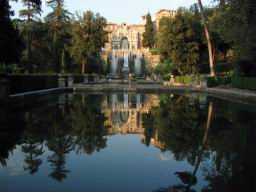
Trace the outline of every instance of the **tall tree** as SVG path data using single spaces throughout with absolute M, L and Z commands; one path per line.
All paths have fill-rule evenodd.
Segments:
M 212 76 L 216 76 L 215 75 L 213 60 L 213 51 L 212 47 L 211 38 L 207 25 L 206 18 L 204 14 L 204 11 L 203 6 L 201 0 L 198 0 L 198 3 L 202 19 L 204 27 L 207 43 L 209 56 L 210 71 L 210 75 Z
M 40 15 L 42 10 L 41 11 L 42 1 L 40 0 L 22 0 L 25 9 L 21 10 L 20 12 L 20 16 L 26 18 L 26 24 L 24 28 L 25 37 L 27 46 L 27 67 L 30 73 L 34 72 L 33 71 L 32 54 L 32 36 L 33 20 L 37 17 L 35 16 Z
M 233 45 L 234 51 L 235 56 L 240 60 L 245 61 L 240 63 L 239 69 L 241 74 L 240 75 L 256 76 L 256 67 L 255 63 L 256 57 L 256 40 L 255 36 L 256 32 L 256 16 L 255 12 L 256 8 L 256 0 L 226 0 L 224 1 L 220 1 L 219 9 L 218 9 L 220 13 L 217 22 L 219 24 L 220 30 L 219 30 L 222 37 L 229 43 Z
M 198 36 L 200 36 L 200 31 L 197 32 L 195 22 L 190 15 L 187 15 L 186 10 L 180 10 L 177 15 L 175 19 L 168 18 L 164 18 L 160 23 L 160 29 L 158 33 L 158 37 L 157 46 L 161 54 L 164 59 L 169 59 L 176 70 L 182 75 L 191 74 L 195 74 L 199 69 L 195 66 L 198 62 L 199 58 L 199 41 Z
M 18 31 L 12 24 L 10 17 L 11 16 L 13 15 L 13 11 L 11 11 L 11 8 L 9 4 L 9 0 L 1 0 L 0 3 L 0 54 L 0 65 L 3 64 L 10 64 L 18 62 L 21 54 L 22 48 L 22 42 Z
M 86 66 L 87 68 L 89 64 L 88 62 L 93 58 L 97 57 L 100 52 L 106 41 L 105 37 L 106 33 L 104 30 L 104 28 L 106 24 L 106 19 L 102 17 L 98 14 L 94 15 L 95 14 L 90 11 L 85 12 L 82 17 L 80 15 L 78 20 L 75 24 L 73 30 L 72 42 L 73 44 L 71 52 L 76 62 L 81 64 L 82 66 L 82 74 L 84 74 L 86 69 Z
M 144 46 L 142 47 L 153 48 L 155 44 L 155 39 L 154 28 L 152 20 L 150 13 L 148 13 L 146 17 L 146 20 L 145 31 L 142 36 L 143 36 L 142 44 Z
M 67 26 L 72 14 L 67 10 L 65 8 L 64 4 L 64 0 L 47 0 L 47 5 L 52 8 L 53 11 L 46 16 L 46 21 L 49 22 L 50 26 L 50 33 L 52 33 L 52 43 L 53 57 L 53 61 L 55 72 L 60 72 L 61 68 L 61 59 L 63 50 L 67 48 L 67 42 L 70 37 L 67 31 Z

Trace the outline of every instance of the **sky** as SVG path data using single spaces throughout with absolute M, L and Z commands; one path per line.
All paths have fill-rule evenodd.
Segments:
M 99 13 L 108 20 L 108 22 L 120 23 L 125 22 L 131 24 L 135 24 L 141 22 L 141 16 L 149 12 L 153 15 L 155 13 L 160 9 L 176 9 L 181 6 L 185 7 L 189 7 L 193 4 L 197 2 L 197 0 L 65 0 L 65 6 L 71 13 L 75 13 L 77 11 L 82 13 L 83 11 L 90 10 L 96 13 Z M 22 4 L 19 0 L 19 4 L 14 2 L 12 4 L 11 2 L 12 8 L 15 12 L 15 17 L 18 17 L 18 13 L 21 8 L 22 10 Z M 43 2 L 43 8 L 42 6 L 43 11 L 42 18 L 52 9 L 46 6 L 46 0 L 42 0 Z M 212 0 L 202 0 L 204 6 L 208 5 L 212 5 Z

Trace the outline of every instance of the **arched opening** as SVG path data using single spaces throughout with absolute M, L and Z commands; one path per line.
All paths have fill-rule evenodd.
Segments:
M 121 49 L 125 50 L 129 49 L 129 42 L 127 37 L 123 37 L 121 40 L 121 47 L 120 45 Z

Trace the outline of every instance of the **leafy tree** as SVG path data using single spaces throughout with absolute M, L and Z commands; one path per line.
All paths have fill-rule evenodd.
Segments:
M 200 39 L 197 37 L 201 35 L 197 29 L 196 31 L 195 22 L 191 16 L 186 13 L 186 10 L 180 10 L 178 14 L 175 19 L 165 18 L 160 22 L 160 29 L 158 37 L 158 48 L 163 57 L 167 57 L 171 60 L 172 64 L 181 75 L 189 74 L 193 74 L 199 71 L 196 65 L 199 60 L 199 51 Z
M 104 31 L 104 27 L 106 24 L 106 20 L 98 14 L 94 15 L 91 11 L 87 11 L 87 12 L 82 15 L 84 16 L 79 16 L 78 21 L 75 22 L 72 35 L 72 41 L 73 45 L 71 51 L 72 55 L 76 62 L 81 64 L 82 66 L 82 74 L 84 74 L 86 69 L 88 72 L 89 68 L 88 70 L 89 61 L 93 59 L 98 57 L 101 50 L 104 45 L 106 40 L 105 38 L 106 32 Z
M 26 7 L 26 9 L 21 10 L 20 13 L 20 17 L 25 17 L 26 19 L 26 23 L 23 29 L 24 29 L 24 31 L 27 49 L 27 67 L 30 73 L 34 72 L 33 71 L 32 54 L 32 36 L 33 20 L 37 17 L 35 16 L 40 15 L 42 10 L 41 11 L 42 1 L 40 0 L 22 0 L 24 7 Z
M 10 10 L 11 8 L 9 4 L 9 0 L 1 0 L 0 3 L 0 54 L 0 65 L 5 65 L 14 63 L 19 62 L 20 56 L 21 56 L 21 52 L 23 48 L 23 44 L 20 36 L 18 31 L 13 25 L 11 21 L 10 16 L 13 15 L 13 11 Z
M 30 21 L 34 19 L 38 15 L 40 15 L 42 10 L 41 9 L 42 1 L 40 0 L 22 0 L 23 5 L 27 8 L 20 11 L 20 16 L 23 17 L 27 18 L 27 21 Z
M 154 28 L 153 23 L 151 17 L 152 16 L 148 13 L 146 17 L 146 20 L 145 31 L 142 36 L 143 36 L 143 38 L 142 43 L 143 47 L 153 48 L 155 44 L 155 40 L 154 36 L 155 36 L 154 32 Z
M 232 45 L 235 51 L 234 55 L 238 58 L 235 59 L 245 61 L 240 63 L 241 67 L 238 69 L 241 71 L 241 75 L 247 75 L 256 76 L 256 67 L 255 63 L 256 57 L 256 40 L 255 36 L 256 32 L 256 16 L 255 12 L 256 8 L 256 1 L 252 0 L 227 0 L 223 1 L 220 1 L 219 8 L 215 11 L 219 14 L 216 22 L 219 26 L 219 31 L 221 35 L 226 41 Z

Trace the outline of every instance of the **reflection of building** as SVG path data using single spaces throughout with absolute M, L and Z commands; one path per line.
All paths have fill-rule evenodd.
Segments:
M 111 94 L 102 104 L 103 110 L 106 117 L 107 117 L 106 124 L 107 125 L 109 134 L 121 133 L 122 134 L 138 134 L 143 133 L 142 120 L 142 114 L 147 112 L 152 108 L 150 107 L 159 106 L 159 101 L 158 96 L 154 95 L 129 94 Z

